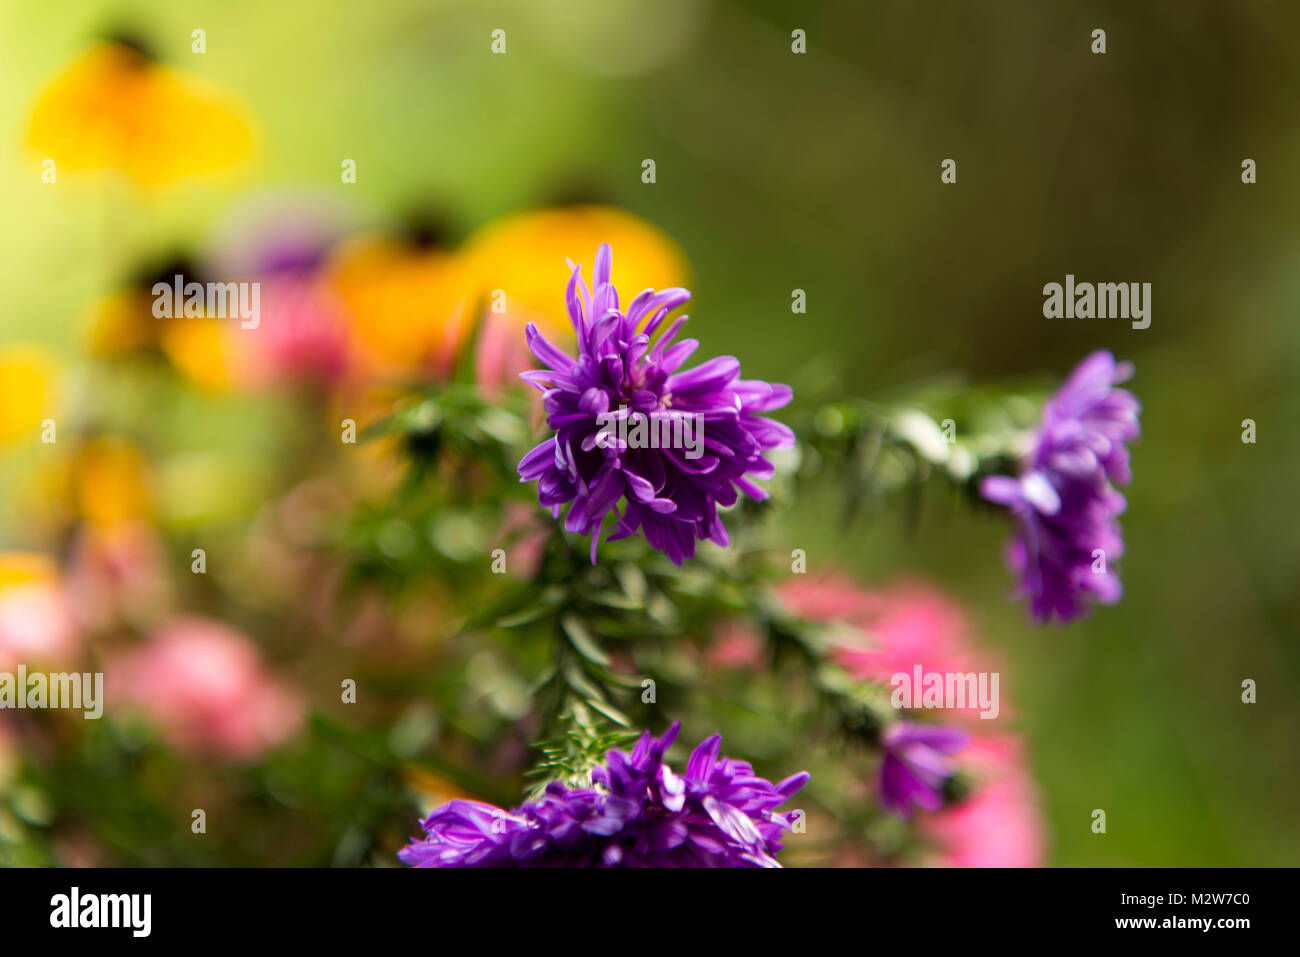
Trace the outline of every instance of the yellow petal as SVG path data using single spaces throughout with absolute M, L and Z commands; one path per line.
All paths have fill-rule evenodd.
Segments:
M 0 552 L 0 592 L 13 586 L 32 585 L 53 585 L 58 579 L 58 570 L 54 561 L 48 556 L 40 553 L 19 551 Z
M 110 294 L 94 304 L 87 319 L 90 354 L 107 358 L 120 358 L 157 344 L 160 321 L 152 316 L 150 298 L 138 289 L 127 289 Z
M 183 178 L 223 169 L 241 161 L 252 151 L 250 127 L 226 97 L 203 82 L 153 62 L 135 50 L 117 43 L 102 43 L 80 56 L 43 91 L 32 112 L 27 142 L 40 157 L 54 159 L 59 169 L 73 171 L 119 169 L 143 186 L 157 186 Z
M 199 388 L 212 393 L 223 393 L 229 391 L 235 382 L 237 357 L 230 324 L 226 319 L 204 317 L 194 318 L 183 317 L 167 320 L 162 332 L 162 347 L 172 364 Z
M 77 451 L 73 467 L 73 492 L 77 513 L 90 523 L 109 524 L 130 519 L 150 517 L 152 510 L 147 461 L 139 449 L 128 441 L 118 437 L 100 436 L 89 440 Z
M 56 366 L 52 355 L 34 346 L 13 346 L 0 349 L 0 445 L 36 435 L 43 419 L 52 416 L 53 384 Z
M 467 293 L 462 259 L 443 250 L 413 247 L 391 239 L 364 237 L 343 245 L 332 261 L 328 272 L 348 315 L 354 345 L 363 366 L 379 376 L 396 377 L 448 371 L 454 362 L 454 353 L 463 332 Z
M 586 205 L 523 212 L 492 222 L 469 239 L 464 252 L 478 293 L 489 295 L 496 289 L 505 291 L 506 315 L 537 322 L 545 331 L 571 330 L 564 295 L 571 275 L 565 259 L 581 264 L 589 287 L 596 252 L 600 244 L 608 241 L 613 250 L 613 278 L 624 306 L 643 289 L 686 285 L 690 278 L 683 253 L 666 233 L 634 215 L 614 207 Z

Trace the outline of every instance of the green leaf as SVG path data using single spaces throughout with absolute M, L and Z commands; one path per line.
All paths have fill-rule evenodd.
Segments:
M 587 699 L 604 699 L 604 692 L 585 675 L 580 665 L 571 658 L 562 665 L 562 674 L 568 686 Z M 575 701 L 575 710 L 578 705 Z
M 583 622 L 575 614 L 566 614 L 561 619 L 561 626 L 575 649 L 586 659 L 605 668 L 610 664 L 610 659 L 603 651 Z
M 631 727 L 631 720 L 622 712 L 611 704 L 595 699 L 587 699 L 587 703 L 593 708 L 614 722 L 624 727 Z

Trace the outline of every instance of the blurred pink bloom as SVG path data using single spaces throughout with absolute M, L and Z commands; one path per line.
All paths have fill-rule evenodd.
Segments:
M 971 643 L 970 628 L 963 609 L 932 586 L 919 582 L 899 582 L 880 590 L 866 590 L 848 578 L 833 576 L 794 579 L 779 589 L 779 596 L 790 611 L 809 620 L 841 626 L 830 635 L 838 662 L 855 677 L 888 683 L 893 675 L 902 672 L 911 676 L 918 664 L 924 673 L 962 673 L 1000 670 L 983 651 L 977 664 Z M 944 718 L 977 718 L 979 708 L 973 704 L 970 708 L 946 711 Z
M 729 621 L 723 623 L 715 629 L 713 640 L 706 653 L 706 660 L 710 666 L 724 669 L 754 671 L 760 670 L 766 662 L 766 648 L 764 640 L 746 621 Z
M 919 582 L 897 583 L 878 590 L 864 589 L 848 578 L 833 575 L 792 580 L 779 589 L 780 598 L 790 611 L 806 619 L 831 626 L 836 658 L 854 676 L 888 683 L 896 672 L 912 673 L 917 664 L 924 672 L 955 673 L 1000 671 L 997 660 L 974 646 L 964 610 L 934 588 Z M 978 707 L 934 713 L 937 721 L 961 720 L 970 732 L 969 742 L 956 758 L 957 767 L 972 778 L 973 792 L 962 801 L 918 818 L 918 827 L 931 845 L 931 863 L 958 867 L 1039 866 L 1044 860 L 1046 840 L 1036 784 L 1024 764 L 1020 737 L 1012 733 L 995 734 L 987 730 L 994 722 L 980 720 Z M 1013 711 L 1003 697 L 999 719 L 1006 719 Z
M 186 751 L 247 760 L 292 736 L 301 723 L 303 707 L 299 696 L 283 687 L 265 672 L 256 647 L 241 634 L 219 623 L 197 618 L 178 618 L 163 627 L 143 646 L 121 656 L 106 667 L 107 697 L 111 706 L 124 701 L 135 706 L 157 725 L 170 745 Z
M 64 666 L 75 660 L 83 644 L 64 591 L 59 585 L 44 583 L 25 583 L 0 588 L 0 671 L 13 671 L 20 662 L 33 669 L 39 666 Z
M 932 844 L 932 863 L 942 866 L 963 867 L 1038 867 L 1044 863 L 1046 841 L 1036 785 L 1023 763 L 1021 742 L 1015 735 L 973 735 L 961 757 L 962 768 L 974 778 L 975 790 L 969 797 L 934 814 L 920 816 L 918 826 Z
M 128 521 L 105 525 L 84 524 L 76 541 L 65 577 L 69 604 L 82 627 L 103 628 L 118 622 L 137 624 L 151 621 L 167 604 L 170 594 L 163 543 L 153 527 L 143 522 Z
M 479 327 L 475 359 L 475 378 L 485 398 L 492 400 L 497 399 L 504 391 L 522 385 L 519 374 L 534 368 L 535 362 L 528 350 L 525 334 L 525 323 L 516 319 L 488 312 Z
M 508 390 L 521 386 L 520 374 L 533 369 L 537 363 L 527 347 L 525 331 L 526 323 L 516 318 L 488 313 L 480 326 L 475 354 L 475 379 L 484 398 L 495 402 Z M 530 409 L 530 425 L 534 431 L 539 430 L 545 420 L 545 409 L 540 392 L 533 389 L 523 389 Z
M 250 386 L 263 387 L 288 382 L 305 382 L 329 385 L 342 380 L 349 370 L 348 329 L 341 302 L 328 286 L 310 274 L 289 273 L 262 282 L 260 320 L 256 328 L 231 330 L 243 348 L 242 376 Z

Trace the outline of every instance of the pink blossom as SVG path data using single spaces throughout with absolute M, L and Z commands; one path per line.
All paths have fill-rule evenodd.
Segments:
M 81 648 L 82 641 L 63 588 L 53 583 L 33 582 L 7 586 L 0 590 L 0 671 L 12 671 L 20 663 L 32 668 L 45 665 L 62 666 L 75 661 Z
M 970 796 L 933 814 L 920 816 L 918 827 L 932 844 L 930 862 L 941 866 L 964 867 L 1037 867 L 1044 863 L 1046 840 L 1036 785 L 1023 762 L 1021 740 L 1015 735 L 973 734 L 962 756 L 963 769 L 972 776 L 976 787 Z
M 933 587 L 921 582 L 899 582 L 881 590 L 866 590 L 849 579 L 836 576 L 794 579 L 779 590 L 780 598 L 793 613 L 810 620 L 844 626 L 832 633 L 837 661 L 858 678 L 887 682 L 897 672 L 911 673 L 918 664 L 926 672 L 966 672 L 975 669 L 970 641 L 970 630 L 964 610 Z
M 758 671 L 765 665 L 766 649 L 764 639 L 746 622 L 733 620 L 722 623 L 715 630 L 712 643 L 706 653 L 706 659 L 710 666 L 728 670 Z
M 507 389 L 522 386 L 519 375 L 531 369 L 535 364 L 527 347 L 523 322 L 488 312 L 479 326 L 475 358 L 475 378 L 485 398 L 492 400 L 497 398 Z
M 349 347 L 347 326 L 341 302 L 326 284 L 311 275 L 287 274 L 261 284 L 261 313 L 257 327 L 236 330 L 243 357 L 242 376 L 249 385 L 261 387 L 287 382 L 304 382 L 328 385 L 340 382 L 349 370 Z
M 931 586 L 918 582 L 896 583 L 877 590 L 864 589 L 844 576 L 799 578 L 779 588 L 780 597 L 788 609 L 803 618 L 830 625 L 837 661 L 858 678 L 887 682 L 898 672 L 912 674 L 918 664 L 924 672 L 957 673 L 1000 671 L 996 658 L 975 646 L 964 610 Z M 956 766 L 973 782 L 972 794 L 933 813 L 918 815 L 918 829 L 929 845 L 927 861 L 942 866 L 981 867 L 1040 866 L 1044 861 L 1046 841 L 1037 788 L 1025 764 L 1020 737 L 1010 732 L 994 733 L 987 728 L 995 722 L 980 720 L 977 706 L 954 712 L 953 708 L 941 712 L 942 720 L 959 719 L 969 731 L 968 743 L 956 758 Z M 1004 698 L 999 717 L 1004 721 L 1012 712 Z
M 256 648 L 246 637 L 220 623 L 197 618 L 179 618 L 163 627 L 144 645 L 111 662 L 106 675 L 109 703 L 129 702 L 160 728 L 166 741 L 181 750 L 249 760 L 293 735 L 302 721 L 302 704 L 298 695 L 281 685 L 266 673 Z

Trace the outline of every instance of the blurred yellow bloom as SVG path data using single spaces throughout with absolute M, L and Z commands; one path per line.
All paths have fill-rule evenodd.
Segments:
M 444 373 L 453 366 L 455 350 L 462 335 L 468 293 L 462 258 L 444 250 L 415 246 L 388 238 L 363 237 L 342 246 L 329 266 L 330 276 L 348 314 L 357 356 L 363 368 L 381 377 L 400 378 L 423 373 Z
M 109 294 L 93 305 L 88 318 L 88 344 L 91 354 L 101 358 L 118 359 L 158 349 L 184 377 L 202 390 L 215 393 L 226 393 L 239 381 L 242 358 L 230 324 L 222 318 L 194 317 L 158 318 L 153 313 L 154 297 L 147 286 L 131 285 Z
M 36 436 L 40 423 L 52 414 L 51 404 L 56 363 L 50 354 L 34 346 L 21 346 L 0 347 L 0 445 L 12 442 L 27 436 Z
M 95 46 L 62 71 L 39 97 L 32 114 L 28 134 L 29 145 L 43 158 L 54 159 L 59 170 L 119 169 L 141 186 L 152 187 L 229 167 L 250 155 L 252 142 L 249 126 L 223 95 L 197 79 L 169 69 L 123 43 L 109 42 Z
M 689 277 L 685 257 L 674 241 L 660 229 L 621 209 L 606 206 L 582 205 L 524 212 L 504 217 L 479 230 L 466 244 L 464 252 L 476 294 L 488 296 L 498 289 L 505 293 L 505 314 L 523 321 L 535 321 L 546 331 L 571 331 L 564 295 L 570 276 L 566 258 L 590 268 L 599 245 L 607 241 L 615 251 L 618 285 L 631 297 L 643 289 L 687 285 Z
M 48 556 L 42 553 L 19 551 L 0 552 L 0 592 L 16 586 L 54 584 L 58 579 L 58 570 L 54 561 Z
M 150 348 L 158 344 L 159 320 L 153 317 L 151 297 L 140 289 L 130 288 L 117 291 L 96 302 L 91 309 L 88 322 L 89 349 L 92 355 L 107 358 L 118 358 Z
M 71 492 L 76 515 L 94 524 L 107 524 L 151 516 L 153 510 L 148 465 L 144 455 L 135 445 L 120 437 L 98 436 L 86 441 L 75 453 L 71 467 Z
M 162 348 L 173 365 L 201 389 L 216 393 L 227 392 L 237 381 L 236 363 L 236 348 L 230 324 L 223 319 L 181 317 L 166 320 L 161 333 Z

